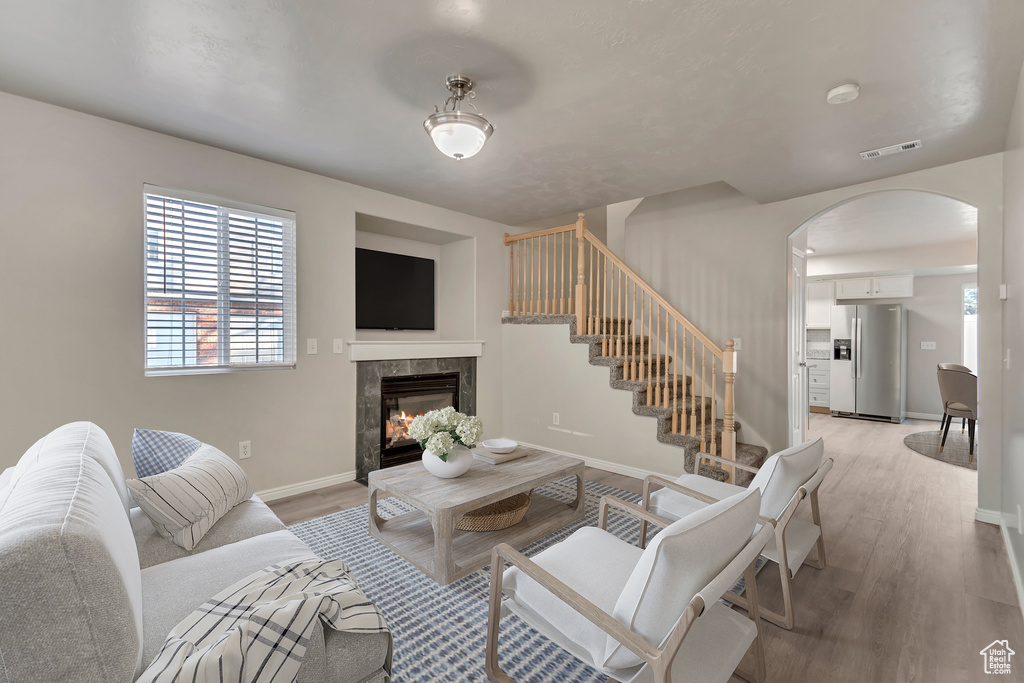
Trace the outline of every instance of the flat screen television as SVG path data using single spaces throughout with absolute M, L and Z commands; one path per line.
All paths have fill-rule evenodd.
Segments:
M 435 262 L 429 259 L 358 248 L 355 255 L 356 271 L 356 329 L 435 330 Z

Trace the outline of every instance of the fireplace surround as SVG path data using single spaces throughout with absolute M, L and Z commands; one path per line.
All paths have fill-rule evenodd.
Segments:
M 414 382 L 416 377 L 447 375 L 455 375 L 457 386 L 454 393 L 456 399 L 453 403 L 457 410 L 473 416 L 476 412 L 476 357 L 460 357 L 373 361 L 360 361 L 356 363 L 357 388 L 356 417 L 356 480 L 366 484 L 369 472 L 380 469 L 384 445 L 385 400 L 382 393 L 382 380 L 401 378 L 398 382 L 399 387 L 406 386 L 406 382 Z M 408 459 L 419 458 L 419 446 L 413 442 L 415 454 L 410 456 L 412 448 L 405 452 Z

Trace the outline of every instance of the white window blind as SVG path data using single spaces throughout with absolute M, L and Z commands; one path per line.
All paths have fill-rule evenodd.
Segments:
M 296 360 L 295 303 L 295 213 L 146 185 L 144 189 L 145 213 L 145 292 L 146 374 L 181 374 L 251 368 L 294 367 Z

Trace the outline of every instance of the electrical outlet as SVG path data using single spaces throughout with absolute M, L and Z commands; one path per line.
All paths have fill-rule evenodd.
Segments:
M 307 339 L 307 355 L 314 355 L 318 353 L 317 345 L 317 339 Z
M 559 413 L 556 412 L 552 414 L 552 424 L 556 426 L 560 425 L 560 418 Z
M 921 350 L 937 350 L 937 343 L 933 341 L 921 341 L 920 346 Z
M 333 339 L 333 354 L 344 354 L 344 344 L 343 339 Z
M 250 458 L 252 454 L 251 445 L 251 441 L 243 441 L 239 443 L 239 460 Z
M 734 343 L 734 350 L 737 351 L 741 350 L 741 338 L 737 337 L 733 339 Z

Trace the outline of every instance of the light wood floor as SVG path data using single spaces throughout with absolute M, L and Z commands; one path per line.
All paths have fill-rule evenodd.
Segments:
M 894 425 L 812 415 L 811 436 L 824 436 L 827 456 L 835 458 L 835 467 L 823 483 L 820 495 L 828 565 L 823 571 L 804 566 L 794 579 L 797 626 L 792 632 L 764 624 L 768 682 L 808 681 L 904 681 L 947 682 L 987 680 L 979 651 L 994 640 L 1005 640 L 1020 654 L 1012 658 L 1014 680 L 1024 680 L 1024 627 L 1006 551 L 998 526 L 975 521 L 977 472 L 929 459 L 902 446 L 906 434 L 938 428 L 937 423 L 917 421 Z M 349 483 L 270 503 L 286 525 L 367 502 L 366 487 Z M 781 612 L 781 595 L 776 565 L 770 563 L 758 576 L 761 602 Z M 639 493 L 642 481 L 588 467 L 587 479 Z M 809 506 L 805 504 L 798 513 L 809 518 Z

